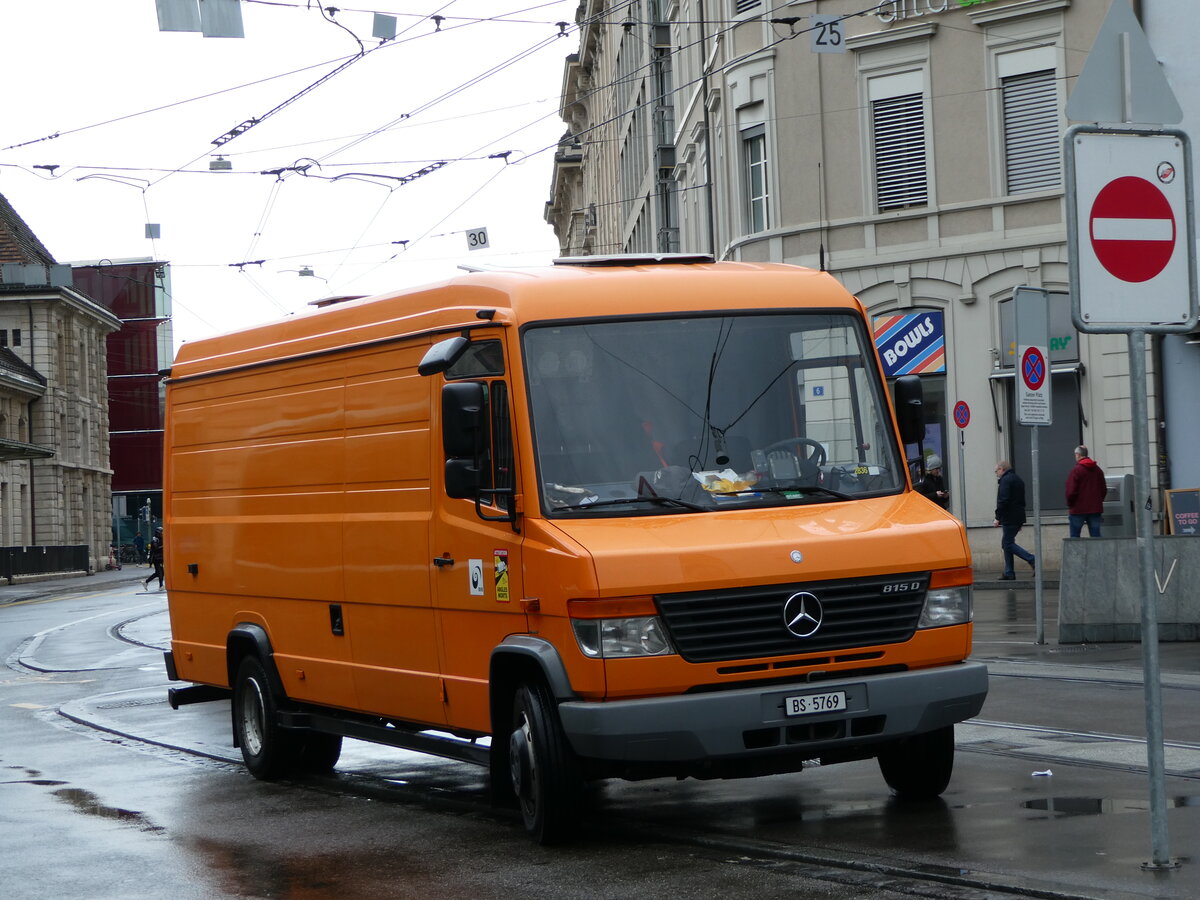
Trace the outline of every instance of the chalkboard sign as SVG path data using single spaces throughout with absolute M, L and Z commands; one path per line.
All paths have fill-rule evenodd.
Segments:
M 1195 489 L 1180 489 L 1167 491 L 1167 501 L 1168 521 L 1171 535 L 1200 535 L 1200 488 Z

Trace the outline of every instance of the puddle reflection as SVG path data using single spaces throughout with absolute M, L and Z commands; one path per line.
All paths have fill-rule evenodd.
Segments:
M 114 820 L 137 827 L 141 831 L 149 833 L 162 833 L 164 829 L 154 824 L 143 814 L 139 812 L 104 805 L 97 796 L 90 791 L 77 788 L 62 788 L 53 792 L 53 796 L 67 803 L 83 814 Z
M 1048 817 L 1063 817 L 1116 814 L 1145 813 L 1150 810 L 1149 799 L 1125 799 L 1066 797 L 1047 797 L 1025 801 L 1020 804 L 1022 808 L 1049 813 Z M 1167 799 L 1167 808 L 1196 807 L 1200 806 L 1200 796 L 1182 796 Z

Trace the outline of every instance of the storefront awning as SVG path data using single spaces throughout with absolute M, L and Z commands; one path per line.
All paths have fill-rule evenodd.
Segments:
M 1052 375 L 1065 374 L 1073 374 L 1080 376 L 1085 375 L 1085 366 L 1081 363 L 1078 362 L 1066 364 L 1052 365 L 1050 370 Z M 1013 379 L 1015 376 L 1015 369 L 1011 369 L 1000 370 L 992 372 L 989 376 L 989 380 L 996 380 Z
M 1082 378 L 1085 374 L 1085 366 L 1080 362 L 1056 364 L 1050 367 L 1051 375 L 1069 374 L 1074 375 L 1077 388 Z M 998 383 L 1015 378 L 1015 368 L 993 371 L 989 376 L 989 387 L 991 388 Z M 991 390 L 995 424 L 997 432 L 1002 432 L 1001 415 L 995 391 Z M 1082 392 L 1077 389 L 1077 398 L 1081 423 L 1086 427 L 1087 421 L 1082 400 Z

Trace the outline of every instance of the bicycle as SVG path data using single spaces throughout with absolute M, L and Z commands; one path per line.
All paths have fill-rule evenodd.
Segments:
M 118 549 L 117 560 L 121 565 L 130 564 L 139 565 L 144 563 L 144 558 L 138 551 L 136 545 L 131 544 L 122 544 Z

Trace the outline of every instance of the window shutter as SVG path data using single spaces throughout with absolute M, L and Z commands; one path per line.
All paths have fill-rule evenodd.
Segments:
M 877 203 L 879 211 L 925 205 L 928 200 L 923 96 L 920 92 L 872 101 L 872 112 Z
M 1014 193 L 1051 189 L 1061 186 L 1061 159 L 1058 124 L 1055 73 L 1053 69 L 1002 78 L 1005 168 L 1007 193 Z
M 734 7 L 735 15 L 743 15 L 761 7 L 763 0 L 734 0 Z

